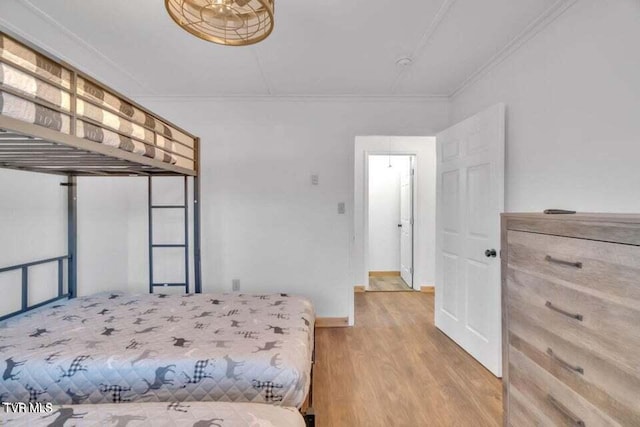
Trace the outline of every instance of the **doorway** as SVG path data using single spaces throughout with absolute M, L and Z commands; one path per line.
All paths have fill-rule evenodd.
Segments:
M 414 235 L 413 231 L 414 217 L 414 186 L 415 155 L 368 155 L 368 190 L 369 210 L 368 214 L 369 240 L 368 244 L 369 262 L 369 291 L 414 291 Z
M 433 293 L 435 277 L 435 264 L 436 170 L 436 138 L 420 136 L 357 136 L 355 139 L 354 154 L 354 230 L 351 247 L 351 263 L 355 292 L 364 292 L 369 290 L 370 280 L 369 271 L 387 271 L 371 267 L 369 224 L 370 203 L 369 198 L 369 157 L 380 156 L 387 161 L 386 169 L 390 160 L 394 161 L 395 156 L 410 156 L 413 160 L 413 203 L 412 215 L 413 222 L 411 230 L 413 232 L 411 290 Z M 400 239 L 398 216 L 391 225 L 396 239 Z M 400 272 L 400 267 L 396 265 L 391 271 Z
M 502 375 L 500 262 L 496 255 L 499 251 L 500 239 L 500 214 L 504 209 L 505 104 L 498 104 L 463 121 L 439 133 L 436 138 L 420 137 L 356 136 L 354 155 L 354 226 L 353 243 L 351 247 L 354 291 L 361 292 L 369 287 L 370 256 L 369 251 L 369 156 L 374 155 L 415 155 L 414 190 L 414 204 L 413 289 L 435 293 L 435 326 L 443 332 L 497 376 Z

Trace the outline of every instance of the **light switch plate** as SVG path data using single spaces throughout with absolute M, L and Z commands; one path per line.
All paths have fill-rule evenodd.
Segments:
M 232 282 L 232 290 L 235 291 L 240 291 L 240 280 L 238 279 L 233 279 Z
M 343 202 L 339 202 L 338 205 L 338 214 L 345 214 L 346 210 L 345 203 Z

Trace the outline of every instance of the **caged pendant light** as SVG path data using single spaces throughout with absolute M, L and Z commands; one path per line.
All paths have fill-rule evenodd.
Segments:
M 173 20 L 182 28 L 197 37 L 218 44 L 233 46 L 243 46 L 257 43 L 268 37 L 274 28 L 274 0 L 165 0 L 166 9 Z

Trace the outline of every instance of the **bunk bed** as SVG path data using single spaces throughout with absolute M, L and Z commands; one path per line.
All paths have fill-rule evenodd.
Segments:
M 21 272 L 22 281 L 20 308 L 1 316 L 0 358 L 5 364 L 0 400 L 33 402 L 41 400 L 60 405 L 80 403 L 80 395 L 87 403 L 201 401 L 259 402 L 282 406 L 309 407 L 305 420 L 312 426 L 311 389 L 315 313 L 308 300 L 284 295 L 201 294 L 200 253 L 200 232 L 199 139 L 71 66 L 10 35 L 0 31 L 0 168 L 64 175 L 68 192 L 68 252 L 62 256 L 1 268 L 0 273 Z M 149 179 L 149 295 L 130 295 L 116 292 L 77 298 L 77 176 L 143 176 Z M 185 243 L 178 245 L 157 245 L 152 242 L 154 208 L 182 208 L 185 213 Z M 153 249 L 178 246 L 185 248 L 185 283 L 155 283 L 153 275 Z M 29 271 L 33 267 L 52 263 L 58 266 L 57 296 L 44 301 L 32 302 L 29 293 Z M 151 181 L 156 176 L 184 177 L 185 206 L 154 206 L 151 197 Z M 188 179 L 193 179 L 194 275 L 194 294 L 189 292 Z M 185 286 L 184 296 L 153 292 L 163 286 Z

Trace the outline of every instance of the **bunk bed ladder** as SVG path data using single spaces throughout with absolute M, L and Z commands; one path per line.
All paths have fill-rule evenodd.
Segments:
M 153 293 L 155 288 L 160 287 L 184 287 L 186 293 L 188 294 L 190 290 L 189 269 L 189 232 L 188 181 L 188 177 L 184 175 L 184 196 L 182 205 L 153 205 L 153 191 L 152 176 L 148 177 L 148 209 L 149 241 L 149 292 Z M 184 282 L 171 283 L 163 282 L 157 282 L 154 278 L 154 253 L 156 249 L 162 249 L 165 248 L 184 248 L 184 270 L 185 268 Z M 184 238 L 183 243 L 154 243 L 154 224 L 153 215 L 154 211 L 163 209 L 184 210 Z

